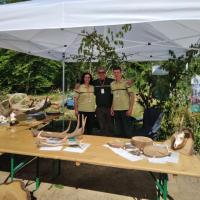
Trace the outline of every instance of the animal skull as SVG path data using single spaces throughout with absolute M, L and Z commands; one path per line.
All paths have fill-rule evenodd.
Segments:
M 179 145 L 181 145 L 184 141 L 185 137 L 185 133 L 183 131 L 181 132 L 175 136 L 174 147 L 175 149 L 179 147 Z

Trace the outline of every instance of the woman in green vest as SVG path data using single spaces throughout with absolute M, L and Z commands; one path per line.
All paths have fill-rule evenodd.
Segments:
M 86 134 L 92 134 L 93 132 L 93 125 L 94 121 L 95 107 L 96 107 L 95 102 L 94 87 L 92 84 L 92 80 L 93 82 L 92 75 L 89 73 L 87 72 L 82 75 L 80 85 L 79 87 L 75 89 L 75 93 L 74 97 L 75 103 L 75 112 L 76 116 L 81 115 L 87 116 L 85 131 Z M 80 118 L 81 120 L 81 117 Z

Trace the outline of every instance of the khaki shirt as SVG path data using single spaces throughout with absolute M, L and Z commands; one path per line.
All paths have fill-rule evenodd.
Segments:
M 75 89 L 75 93 L 74 98 L 75 96 L 78 100 L 78 111 L 87 112 L 95 112 L 95 108 L 96 106 L 95 101 L 94 88 L 91 84 L 88 89 L 84 84 L 81 84 L 79 88 L 77 89 Z
M 123 79 L 118 82 L 114 81 L 111 84 L 111 90 L 113 94 L 113 105 L 112 103 L 113 110 L 129 110 L 130 100 L 129 93 L 132 93 L 131 86 L 127 85 L 126 80 L 124 80 Z

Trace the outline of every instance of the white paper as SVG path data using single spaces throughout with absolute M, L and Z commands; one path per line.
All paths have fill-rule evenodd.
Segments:
M 63 146 L 58 146 L 54 147 L 40 147 L 39 151 L 40 150 L 47 151 L 61 151 L 62 147 Z
M 155 157 L 151 158 L 148 157 L 148 161 L 152 163 L 163 164 L 165 164 L 167 162 L 165 157 L 161 158 L 153 158 Z
M 115 148 L 111 147 L 108 145 L 104 145 L 104 146 L 109 148 L 110 149 L 115 153 L 124 158 L 130 161 L 138 161 L 143 159 L 145 157 L 142 155 L 139 156 L 133 155 L 125 150 L 121 148 Z
M 172 152 L 170 156 L 168 156 L 167 162 L 176 163 L 180 162 L 179 161 L 179 153 L 177 152 Z
M 168 156 L 161 158 L 148 158 L 148 161 L 152 163 L 164 164 L 168 162 L 173 163 L 178 163 L 179 159 L 179 153 L 175 152 L 172 152 L 170 156 Z
M 80 143 L 79 146 L 69 147 L 64 148 L 63 151 L 71 152 L 78 153 L 84 153 L 86 149 L 90 146 L 90 144 L 84 143 Z

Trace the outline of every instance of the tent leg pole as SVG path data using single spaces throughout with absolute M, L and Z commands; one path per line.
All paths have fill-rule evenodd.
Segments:
M 65 95 L 65 52 L 63 56 L 62 67 L 62 111 L 63 117 L 62 122 L 62 126 L 63 132 L 65 128 L 64 125 L 64 107 L 65 101 L 64 103 Z

